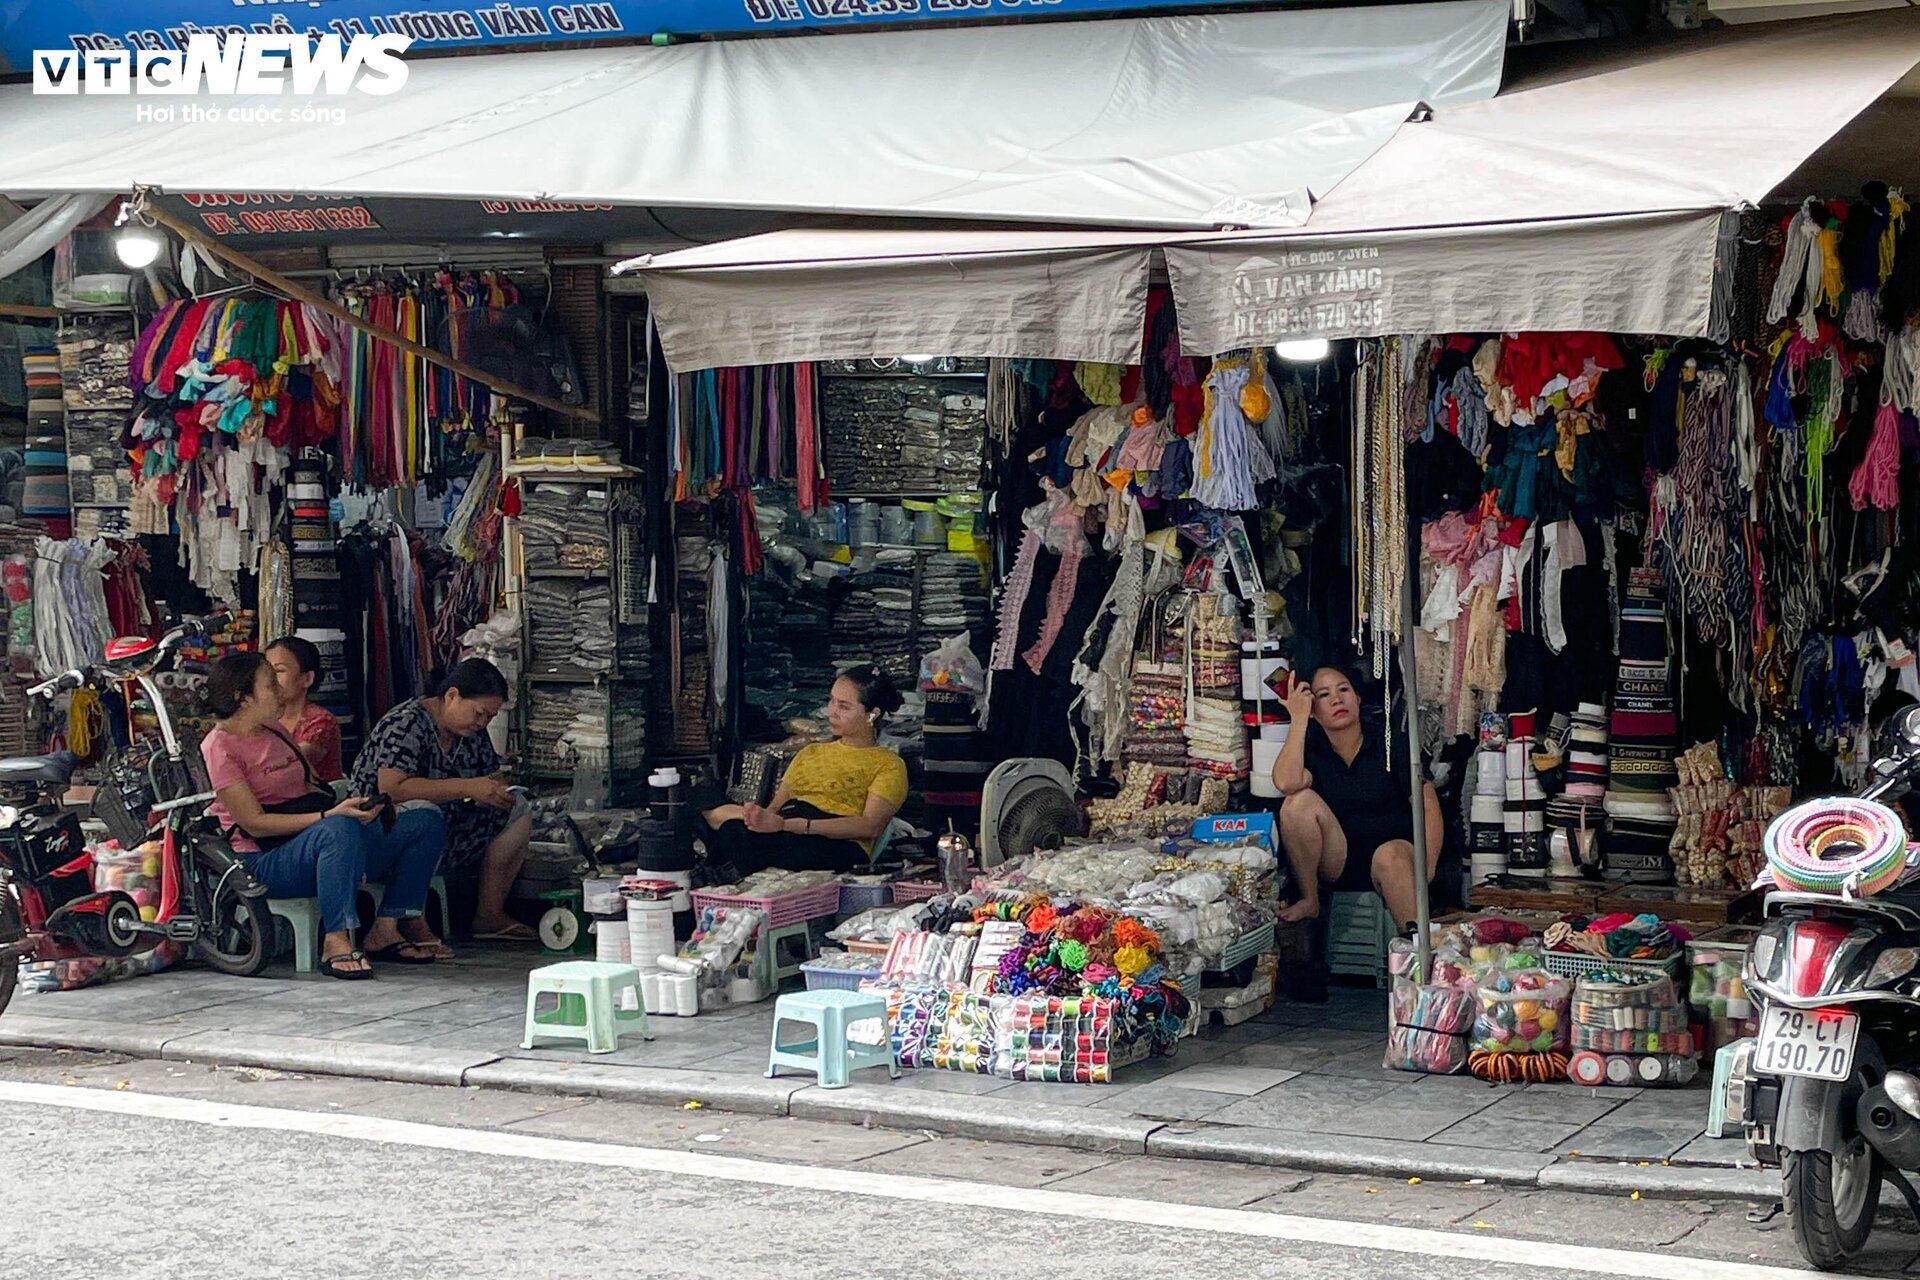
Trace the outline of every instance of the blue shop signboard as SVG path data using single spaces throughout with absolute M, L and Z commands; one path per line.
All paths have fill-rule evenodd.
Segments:
M 406 6 L 389 0 L 309 0 L 288 4 L 229 0 L 0 0 L 0 72 L 29 70 L 33 50 L 181 48 L 192 34 L 405 35 L 415 50 L 637 40 L 655 35 L 740 34 L 780 29 L 856 27 L 877 24 L 1080 14 L 1089 16 L 1191 7 L 1194 0 L 597 0 L 588 3 L 480 4 L 425 0 Z

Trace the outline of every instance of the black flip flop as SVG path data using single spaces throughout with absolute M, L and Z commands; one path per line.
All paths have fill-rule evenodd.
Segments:
M 425 955 L 407 955 L 402 953 L 409 949 L 424 950 L 429 944 L 403 940 L 380 949 L 366 954 L 366 958 L 371 961 L 403 965 L 429 965 L 437 962 L 438 957 L 431 954 Z
M 322 958 L 320 962 L 320 971 L 330 977 L 342 980 L 363 980 L 372 979 L 375 975 L 372 969 L 350 970 L 337 967 L 338 962 L 356 960 L 364 961 L 369 958 L 364 953 L 358 950 L 348 953 L 340 953 Z

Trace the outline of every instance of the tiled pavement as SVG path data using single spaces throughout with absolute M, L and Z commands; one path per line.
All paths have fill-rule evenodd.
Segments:
M 1236 1028 L 1210 1027 L 1166 1057 L 1126 1067 L 1111 1086 L 1020 1083 L 940 1071 L 910 1071 L 893 1083 L 878 1069 L 855 1077 L 876 1090 L 928 1091 L 945 1095 L 1088 1108 L 1088 1118 L 1140 1118 L 1197 1136 L 1271 1132 L 1369 1150 L 1366 1139 L 1418 1145 L 1425 1154 L 1464 1161 L 1530 1158 L 1537 1163 L 1578 1160 L 1727 1167 L 1745 1160 L 1741 1142 L 1702 1137 L 1707 1108 L 1706 1077 L 1685 1089 L 1586 1089 L 1571 1084 L 1494 1085 L 1463 1077 L 1419 1076 L 1382 1068 L 1383 997 L 1371 989 L 1337 988 L 1326 1006 L 1281 1005 Z M 77 992 L 18 995 L 0 1025 L 47 1027 L 52 1019 L 72 1020 L 77 1030 L 135 1026 L 158 1042 L 206 1032 L 298 1037 L 361 1046 L 396 1046 L 392 1061 L 404 1061 L 407 1050 L 463 1052 L 514 1061 L 524 1059 L 760 1077 L 764 1070 L 772 1002 L 687 1018 L 656 1017 L 650 1044 L 629 1038 L 611 1055 L 560 1048 L 520 1049 L 525 971 L 537 962 L 531 954 L 495 951 L 428 968 L 388 970 L 379 981 L 354 984 L 294 975 L 283 965 L 251 980 L 191 968 Z

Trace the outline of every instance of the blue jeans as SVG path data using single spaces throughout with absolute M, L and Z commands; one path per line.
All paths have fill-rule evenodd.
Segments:
M 447 846 L 447 822 L 436 807 L 399 812 L 392 832 L 386 832 L 378 821 L 366 824 L 348 816 L 328 816 L 275 849 L 243 855 L 248 869 L 274 897 L 318 897 L 327 933 L 358 928 L 357 894 L 363 879 L 386 882 L 380 916 L 402 918 L 422 916 L 430 884 Z

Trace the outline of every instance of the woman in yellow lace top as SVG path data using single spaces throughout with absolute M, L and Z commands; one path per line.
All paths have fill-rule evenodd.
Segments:
M 769 805 L 723 805 L 706 811 L 709 856 L 715 863 L 730 863 L 742 876 L 767 867 L 845 871 L 866 865 L 874 843 L 905 800 L 908 787 L 905 764 L 896 752 L 877 744 L 879 726 L 903 701 L 886 674 L 874 666 L 850 669 L 833 684 L 826 715 L 835 739 L 803 748 L 791 762 Z

